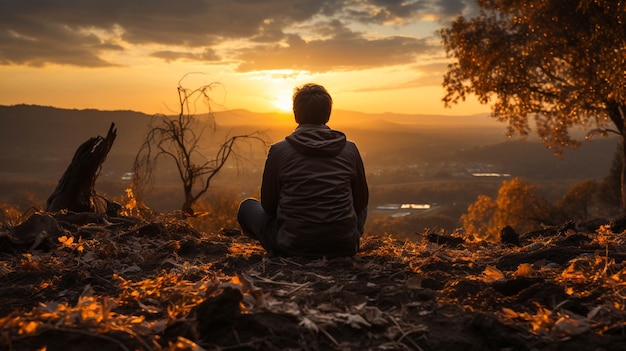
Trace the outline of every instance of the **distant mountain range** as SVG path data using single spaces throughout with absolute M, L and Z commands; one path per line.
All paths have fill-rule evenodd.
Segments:
M 565 161 L 554 158 L 549 150 L 532 138 L 527 142 L 507 141 L 505 134 L 506 125 L 497 121 L 486 114 L 461 116 L 390 114 L 374 114 L 335 110 L 328 125 L 343 131 L 356 142 L 370 168 L 397 167 L 409 164 L 443 164 L 489 162 L 504 170 L 514 170 L 520 175 L 524 169 L 558 177 L 563 174 L 585 177 L 597 177 L 606 174 L 615 149 L 616 139 L 603 139 L 586 144 L 579 150 L 566 152 Z M 130 170 L 134 157 L 143 141 L 153 116 L 133 111 L 103 111 L 90 109 L 82 110 L 29 105 L 0 106 L 0 175 L 48 174 L 55 179 L 64 171 L 77 147 L 89 138 L 106 133 L 111 123 L 115 123 L 118 135 L 105 164 L 106 170 L 119 175 Z M 214 119 L 218 127 L 214 134 L 211 129 L 206 131 L 206 143 L 219 142 L 223 136 L 259 130 L 265 131 L 272 141 L 280 140 L 297 126 L 291 114 L 269 113 L 257 113 L 241 109 L 214 113 Z M 199 115 L 197 119 L 202 120 L 207 116 Z
M 135 155 L 143 140 L 153 116 L 133 111 L 105 111 L 89 109 L 80 110 L 31 105 L 0 106 L 0 146 L 5 153 L 29 157 L 35 155 L 47 158 L 70 158 L 76 147 L 89 138 L 106 133 L 111 123 L 115 123 L 118 135 L 110 155 Z M 486 116 L 473 116 L 451 117 L 424 115 L 380 114 L 369 114 L 339 110 L 333 112 L 329 125 L 344 130 L 351 139 L 359 139 L 365 149 L 380 150 L 380 143 L 369 148 L 365 145 L 378 140 L 385 144 L 390 144 L 389 133 L 400 133 L 404 135 L 398 141 L 420 137 L 424 141 L 432 139 L 441 141 L 440 132 L 450 128 L 463 129 L 470 127 L 481 129 L 489 127 L 494 135 L 503 136 L 503 128 Z M 295 128 L 296 124 L 291 115 L 275 113 L 258 113 L 239 109 L 214 113 L 214 120 L 219 127 L 218 134 L 250 132 L 252 130 L 264 130 L 273 141 L 279 140 Z M 197 115 L 200 122 L 206 119 L 207 115 Z M 433 133 L 433 128 L 440 130 Z
M 64 109 L 50 107 L 27 105 L 16 105 L 14 106 L 0 106 L 0 144 L 4 150 L 10 150 L 14 152 L 24 152 L 28 150 L 39 152 L 46 152 L 52 155 L 69 150 L 73 150 L 90 137 L 106 134 L 111 123 L 116 123 L 118 133 L 114 148 L 118 152 L 124 152 L 123 149 L 132 147 L 135 152 L 140 143 L 150 121 L 150 116 L 141 113 L 130 111 L 111 111 Z
M 487 113 L 481 114 L 458 116 L 413 114 L 383 113 L 369 113 L 341 110 L 333 110 L 329 124 L 337 127 L 360 128 L 378 128 L 382 125 L 385 129 L 412 127 L 416 128 L 425 127 L 495 127 L 503 128 L 502 124 L 493 119 Z M 242 109 L 237 109 L 214 113 L 216 120 L 223 125 L 254 125 L 258 126 L 295 125 L 293 115 L 289 113 L 257 113 Z
M 20 105 L 6 106 L 0 105 L 0 143 L 12 150 L 24 148 L 41 148 L 51 151 L 68 147 L 73 148 L 89 137 L 105 133 L 111 123 L 115 123 L 118 131 L 115 150 L 120 153 L 122 149 L 133 151 L 139 146 L 153 116 L 138 112 L 121 110 L 117 111 L 105 111 L 90 109 L 69 109 L 32 105 Z M 467 116 L 416 115 L 400 114 L 371 114 L 348 111 L 336 110 L 331 117 L 330 126 L 350 130 L 371 130 L 393 132 L 418 131 L 422 129 L 429 130 L 443 128 L 462 129 L 467 128 L 480 129 L 497 127 L 503 136 L 504 127 L 486 114 Z M 241 128 L 252 128 L 279 132 L 290 131 L 296 127 L 292 114 L 268 113 L 257 113 L 242 109 L 214 112 L 215 122 L 224 129 Z M 207 115 L 197 115 L 201 121 Z

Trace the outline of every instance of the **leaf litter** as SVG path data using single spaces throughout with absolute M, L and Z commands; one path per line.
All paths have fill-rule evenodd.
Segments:
M 61 212 L 35 214 L 21 225 L 0 231 L 0 350 L 197 350 L 557 350 L 569 348 L 615 350 L 626 350 L 626 233 L 613 233 L 608 225 L 595 230 L 534 236 L 518 247 L 494 243 L 449 241 L 441 245 L 416 236 L 416 240 L 401 242 L 389 236 L 366 235 L 362 240 L 362 251 L 352 258 L 317 259 L 268 257 L 259 245 L 229 228 L 218 233 L 200 233 L 184 222 L 165 215 L 148 221 L 135 218 Z

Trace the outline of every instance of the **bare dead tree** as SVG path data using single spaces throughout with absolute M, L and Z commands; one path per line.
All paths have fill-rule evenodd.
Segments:
M 229 159 L 238 158 L 237 147 L 242 142 L 259 142 L 267 149 L 268 141 L 263 132 L 257 131 L 247 134 L 231 136 L 227 135 L 218 147 L 214 156 L 208 157 L 201 151 L 200 142 L 208 124 L 214 133 L 217 128 L 211 108 L 209 92 L 217 83 L 213 83 L 191 90 L 184 88 L 180 80 L 178 85 L 179 109 L 179 115 L 174 118 L 163 115 L 156 116 L 134 161 L 133 170 L 134 174 L 130 185 L 136 198 L 142 203 L 142 196 L 145 189 L 153 183 L 158 159 L 164 158 L 174 162 L 183 189 L 184 201 L 181 207 L 183 217 L 195 216 L 193 208 L 197 201 L 209 190 L 212 180 L 222 169 Z M 208 110 L 207 120 L 205 126 L 200 126 L 199 119 L 194 115 L 195 107 L 198 102 L 204 102 Z

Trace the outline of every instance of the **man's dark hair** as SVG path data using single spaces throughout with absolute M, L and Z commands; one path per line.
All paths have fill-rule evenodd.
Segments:
M 323 86 L 311 83 L 309 83 L 296 88 L 293 97 L 293 110 L 296 122 L 299 124 L 326 124 L 329 120 L 332 108 L 332 99 L 330 95 Z

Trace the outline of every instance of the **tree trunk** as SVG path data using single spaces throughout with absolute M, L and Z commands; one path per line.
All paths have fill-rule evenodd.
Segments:
M 54 191 L 47 201 L 46 206 L 46 212 L 57 212 L 64 209 L 76 212 L 96 212 L 96 207 L 94 199 L 95 193 L 95 182 L 100 169 L 108 154 L 116 137 L 116 130 L 113 122 L 106 137 L 99 136 L 91 138 L 79 146 L 70 164 L 63 175 Z
M 622 147 L 622 167 L 620 180 L 621 198 L 621 212 L 626 214 L 626 118 L 625 113 L 626 105 L 613 101 L 608 103 L 607 104 L 607 112 L 609 117 L 614 124 L 621 137 Z

